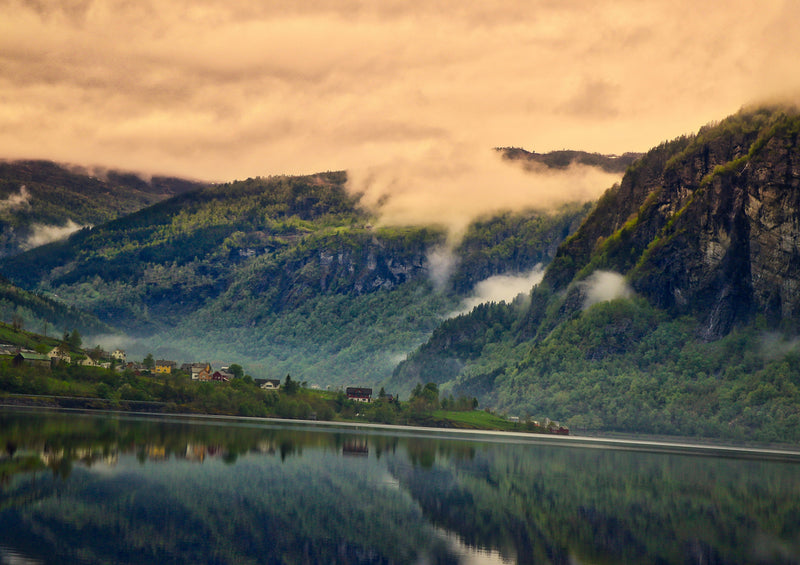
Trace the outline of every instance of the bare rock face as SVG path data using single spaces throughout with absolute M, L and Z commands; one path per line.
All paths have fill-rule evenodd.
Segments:
M 718 124 L 701 129 L 697 136 L 675 140 L 651 151 L 629 169 L 619 187 L 611 188 L 573 238 L 563 245 L 544 280 L 557 289 L 586 277 L 599 268 L 624 273 L 637 291 L 655 304 L 677 314 L 693 313 L 703 321 L 701 334 L 709 340 L 725 335 L 735 326 L 762 314 L 770 325 L 800 323 L 800 149 L 798 145 L 800 113 L 783 108 L 742 112 Z

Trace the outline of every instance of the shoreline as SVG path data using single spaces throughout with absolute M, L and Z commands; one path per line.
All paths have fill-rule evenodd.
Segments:
M 689 455 L 741 458 L 759 460 L 773 460 L 800 463 L 800 449 L 791 447 L 726 443 L 722 440 L 680 437 L 669 438 L 641 437 L 624 437 L 539 434 L 535 433 L 493 430 L 445 428 L 362 422 L 306 420 L 208 414 L 170 413 L 104 409 L 56 407 L 50 406 L 7 404 L 0 399 L 0 411 L 20 411 L 70 413 L 85 415 L 100 414 L 143 419 L 185 421 L 193 420 L 206 423 L 227 423 L 231 424 L 311 429 L 316 428 L 331 430 L 337 428 L 348 432 L 385 433 L 390 432 L 408 437 L 419 437 L 473 441 L 486 441 L 499 443 L 540 444 L 555 446 L 598 449 L 608 449 Z

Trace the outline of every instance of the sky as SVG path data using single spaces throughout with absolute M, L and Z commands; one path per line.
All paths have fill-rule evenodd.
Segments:
M 387 194 L 394 198 L 384 212 L 402 222 L 424 209 L 434 217 L 450 202 L 462 200 L 467 215 L 488 207 L 513 207 L 529 201 L 552 205 L 575 194 L 594 198 L 618 178 L 572 169 L 564 179 L 532 178 L 496 158 L 492 147 L 514 146 L 540 152 L 569 148 L 611 154 L 644 150 L 738 111 L 744 105 L 779 99 L 795 100 L 800 90 L 800 1 L 579 0 L 426 0 L 310 0 L 298 1 L 216 0 L 0 0 L 0 158 L 34 158 L 214 181 L 336 170 L 351 171 L 351 186 L 377 201 Z

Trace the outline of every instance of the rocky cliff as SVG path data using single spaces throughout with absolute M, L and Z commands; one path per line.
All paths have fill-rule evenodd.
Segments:
M 770 324 L 796 324 L 800 310 L 800 156 L 797 143 L 800 117 L 796 109 L 764 108 L 753 111 L 743 111 L 717 124 L 703 127 L 696 136 L 682 137 L 653 149 L 629 169 L 620 185 L 608 191 L 576 234 L 561 247 L 544 280 L 557 290 L 600 270 L 613 270 L 625 274 L 635 290 L 655 305 L 677 314 L 693 313 L 702 320 L 701 334 L 709 340 L 727 334 L 733 327 L 762 314 Z

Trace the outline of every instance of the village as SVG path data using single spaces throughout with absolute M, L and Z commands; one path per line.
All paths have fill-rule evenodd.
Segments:
M 569 429 L 554 421 L 499 415 L 487 410 L 478 410 L 477 398 L 442 396 L 436 383 L 417 384 L 405 402 L 381 388 L 376 395 L 369 386 L 324 387 L 293 379 L 288 373 L 284 379 L 251 377 L 238 363 L 213 365 L 209 361 L 180 363 L 148 354 L 141 361 L 129 360 L 127 352 L 120 348 L 108 352 L 100 346 L 83 349 L 81 336 L 75 330 L 64 333 L 62 338 L 15 334 L 6 334 L 0 343 L 0 363 L 9 369 L 0 373 L 4 401 L 16 405 L 47 406 L 86 409 L 106 409 L 160 412 L 164 411 L 315 420 L 336 419 L 379 423 L 487 429 L 568 435 Z
M 75 340 L 70 344 L 71 335 L 67 332 L 63 341 L 45 352 L 0 342 L 0 359 L 10 359 L 13 366 L 27 365 L 45 369 L 50 369 L 60 364 L 103 368 L 121 373 L 127 371 L 137 375 L 180 375 L 190 377 L 192 381 L 226 383 L 238 378 L 247 378 L 240 364 L 221 365 L 217 370 L 208 362 L 190 362 L 179 364 L 174 360 L 154 359 L 152 355 L 148 355 L 141 361 L 128 361 L 126 351 L 118 348 L 110 352 L 105 351 L 100 346 L 87 350 L 82 350 L 75 346 Z M 348 399 L 358 402 L 372 402 L 373 389 L 368 387 L 346 387 L 345 394 Z M 282 386 L 281 380 L 268 378 L 251 378 L 260 389 L 277 392 Z

